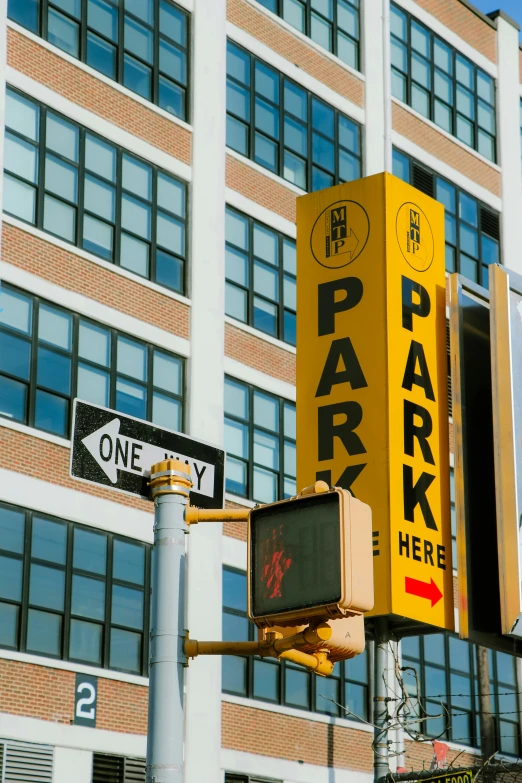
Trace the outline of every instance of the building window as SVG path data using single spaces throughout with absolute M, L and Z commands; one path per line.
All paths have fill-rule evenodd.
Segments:
M 304 190 L 319 190 L 341 182 L 357 179 L 361 176 L 361 157 L 360 126 L 240 47 L 229 41 L 227 47 L 227 146 Z
M 312 711 L 350 718 L 358 717 L 367 720 L 369 713 L 369 657 L 366 652 L 348 661 L 337 662 L 331 677 L 325 678 L 314 676 L 302 668 L 286 661 L 238 656 L 222 656 L 223 690 L 228 693 Z M 255 626 L 247 618 L 247 581 L 245 572 L 224 567 L 223 572 L 223 639 L 237 641 L 251 641 L 257 638 Z
M 493 78 L 400 8 L 391 5 L 391 39 L 392 91 L 393 95 L 458 139 L 492 161 L 496 162 L 495 83 Z
M 359 0 L 257 0 L 260 4 L 282 18 L 299 31 L 313 40 L 317 44 L 338 57 L 345 63 L 357 70 L 360 68 L 359 55 L 360 23 Z
M 9 783 L 15 780 L 25 781 L 32 780 L 36 783 L 53 783 L 53 764 L 54 748 L 48 745 L 12 740 L 0 739 L 0 783 Z
M 268 503 L 296 494 L 296 439 L 295 404 L 227 376 L 225 380 L 225 446 L 227 454 L 226 469 L 226 491 L 244 497 L 263 503 Z
M 75 397 L 177 430 L 183 429 L 183 359 L 82 317 L 5 284 L 0 291 L 0 416 L 64 437 L 69 437 L 72 401 Z
M 280 781 L 263 777 L 245 775 L 243 774 L 225 773 L 225 779 L 224 783 L 283 783 Z
M 226 214 L 226 314 L 266 333 L 294 345 L 296 341 L 296 250 L 295 241 L 227 206 Z
M 458 272 L 467 278 L 488 288 L 488 265 L 500 262 L 500 233 L 499 214 L 450 182 L 444 179 L 398 150 L 393 149 L 393 174 L 444 204 L 445 212 L 446 269 L 449 272 Z
M 104 754 L 105 753 L 93 753 L 92 778 L 92 783 L 145 783 L 146 779 L 146 760 L 143 758 L 135 758 Z
M 150 547 L 130 539 L 115 536 L 98 529 L 88 528 L 4 503 L 0 507 L 0 647 L 139 674 L 147 673 L 150 578 Z
M 184 183 L 110 143 L 40 104 L 9 88 L 7 92 L 5 146 L 4 211 L 16 217 L 121 267 L 180 293 L 185 292 L 184 263 L 186 255 L 186 187 Z
M 407 637 L 402 640 L 403 666 L 415 669 L 419 676 L 421 701 L 426 713 L 435 717 L 416 725 L 415 729 L 428 736 L 437 737 L 441 734 L 445 739 L 480 748 L 479 729 L 477 669 L 475 647 L 469 643 L 449 634 L 435 634 L 416 637 Z M 489 651 L 489 660 L 492 707 L 495 717 L 500 752 L 518 755 L 520 734 L 515 658 L 504 653 Z M 417 694 L 414 673 L 406 669 L 404 673 L 405 683 L 414 705 Z
M 106 76 L 179 118 L 185 120 L 188 115 L 188 68 L 189 14 L 168 0 L 94 0 L 8 0 L 8 14 L 10 19 L 42 37 L 71 56 L 79 59 Z

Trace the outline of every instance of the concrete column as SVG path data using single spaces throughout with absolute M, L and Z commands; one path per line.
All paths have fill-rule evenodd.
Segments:
M 2 223 L 3 193 L 4 144 L 5 112 L 7 52 L 7 0 L 0 0 L 0 130 L 1 134 L 0 139 L 0 261 L 2 260 L 1 251 Z
M 192 20 L 194 48 L 192 66 L 193 119 L 191 233 L 191 353 L 189 365 L 189 434 L 220 446 L 223 440 L 224 348 L 224 269 L 226 52 L 226 0 L 195 0 Z M 203 656 L 190 663 L 186 680 L 186 727 L 185 760 L 186 783 L 221 783 L 221 657 Z M 222 602 L 221 523 L 195 526 L 188 537 L 188 626 L 193 639 L 221 640 L 222 618 Z
M 390 7 L 390 0 L 374 0 L 372 4 L 367 3 L 362 6 L 363 54 L 363 71 L 365 75 L 365 109 L 366 117 L 364 133 L 365 142 L 364 153 L 364 175 L 370 175 L 391 170 L 391 100 L 390 77 L 390 25 L 389 21 Z M 371 19 L 367 17 L 371 14 Z
M 53 774 L 53 783 L 71 783 L 72 780 L 76 783 L 91 783 L 92 777 L 93 752 L 89 751 L 55 746 L 54 751 Z
M 501 11 L 497 11 L 489 16 L 497 22 L 497 57 L 498 69 L 497 92 L 497 130 L 499 163 L 502 168 L 502 187 L 501 194 L 503 205 L 501 228 L 502 262 L 508 267 L 522 274 L 522 193 L 520 127 L 520 90 L 518 25 Z

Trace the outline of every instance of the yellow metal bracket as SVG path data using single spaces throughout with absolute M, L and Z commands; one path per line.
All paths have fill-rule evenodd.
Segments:
M 196 524 L 204 522 L 248 521 L 250 509 L 201 509 L 191 506 L 187 506 L 185 514 L 185 520 L 187 524 Z
M 286 659 L 322 676 L 327 676 L 332 673 L 334 664 L 329 660 L 327 652 L 320 649 L 312 653 L 306 653 L 298 648 L 302 646 L 320 645 L 330 639 L 332 632 L 331 627 L 325 623 L 321 623 L 313 627 L 308 627 L 301 632 L 292 636 L 284 637 L 278 632 L 268 632 L 264 640 L 253 642 L 211 641 L 202 642 L 191 639 L 187 636 L 184 647 L 187 658 L 194 658 L 200 655 L 257 655 L 261 657 L 270 657 Z

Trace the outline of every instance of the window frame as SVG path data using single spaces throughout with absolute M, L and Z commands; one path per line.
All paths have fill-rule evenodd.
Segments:
M 227 37 L 227 57 L 230 45 L 249 58 L 249 82 L 247 86 L 234 76 L 230 75 L 227 68 L 226 80 L 238 88 L 243 91 L 248 90 L 249 120 L 245 121 L 242 117 L 230 110 L 227 99 L 226 115 L 247 129 L 247 153 L 245 154 L 230 146 L 226 139 L 226 148 L 248 159 L 305 192 L 312 192 L 314 169 L 323 175 L 332 178 L 331 186 L 347 181 L 339 177 L 339 160 L 341 151 L 345 151 L 358 164 L 360 177 L 363 171 L 363 155 L 362 126 L 356 121 L 325 101 L 302 85 L 296 82 L 231 39 Z M 271 137 L 261 129 L 256 127 L 256 97 L 278 111 L 277 137 Z M 265 96 L 256 93 L 256 83 L 255 76 L 256 64 L 272 73 L 277 78 L 279 99 L 277 104 L 268 100 Z M 303 120 L 284 109 L 284 87 L 286 83 L 306 94 L 307 119 Z M 306 130 L 307 136 L 305 157 L 287 144 L 284 131 L 285 117 Z M 317 134 L 324 140 L 333 145 L 334 163 L 333 173 L 313 159 L 313 134 Z M 325 131 L 314 127 L 312 116 L 313 100 L 333 112 L 334 138 L 330 139 Z M 302 162 L 306 165 L 305 189 L 284 176 L 285 164 L 285 152 Z M 257 160 L 255 146 L 256 134 L 276 146 L 277 162 L 275 170 Z M 356 154 L 350 149 L 340 144 L 339 122 L 342 117 L 353 125 L 357 132 L 358 150 Z M 330 186 L 322 183 L 321 188 Z
M 79 356 L 80 323 L 103 329 L 110 337 L 109 353 L 110 357 L 110 365 L 107 371 L 109 386 L 109 394 L 108 407 L 118 411 L 116 404 L 117 382 L 119 378 L 135 384 L 137 379 L 126 375 L 117 369 L 117 348 L 118 338 L 126 339 L 146 349 L 147 380 L 141 383 L 147 394 L 147 420 L 152 422 L 154 391 L 179 402 L 181 411 L 180 431 L 184 431 L 185 423 L 186 370 L 186 359 L 154 344 L 146 342 L 111 326 L 97 322 L 90 318 L 68 310 L 62 306 L 8 284 L 2 284 L 2 290 L 19 294 L 31 300 L 32 304 L 31 319 L 32 332 L 30 336 L 20 334 L 7 325 L 0 323 L 0 333 L 7 333 L 30 343 L 31 351 L 29 379 L 25 380 L 4 370 L 0 370 L 0 378 L 5 377 L 19 384 L 24 384 L 27 391 L 24 420 L 10 419 L 58 437 L 70 438 L 73 413 L 73 401 L 77 397 L 78 379 L 78 370 L 80 363 L 86 364 L 90 367 L 99 368 L 92 360 Z M 39 338 L 39 314 L 42 304 L 71 318 L 71 349 L 68 355 L 70 359 L 70 394 L 66 395 L 44 386 L 44 390 L 64 400 L 68 408 L 66 432 L 60 435 L 53 431 L 36 426 L 36 395 L 40 386 L 38 382 L 38 349 L 40 344 L 58 354 L 61 350 L 54 345 L 41 342 Z M 155 352 L 166 355 L 179 362 L 181 395 L 175 394 L 155 385 L 153 367 Z M 0 423 L 8 417 L 0 412 Z
M 232 248 L 247 256 L 248 272 L 248 285 L 246 286 L 228 278 L 225 270 L 225 288 L 228 284 L 246 293 L 247 317 L 245 321 L 225 312 L 227 316 L 240 323 L 245 324 L 257 330 L 262 334 L 279 340 L 295 347 L 295 343 L 285 339 L 285 313 L 291 313 L 295 319 L 296 311 L 286 306 L 284 302 L 284 285 L 286 276 L 296 285 L 296 275 L 284 269 L 284 242 L 292 242 L 295 248 L 295 239 L 267 225 L 234 207 L 225 204 L 226 213 L 233 213 L 248 222 L 248 250 L 244 250 L 227 239 L 225 226 L 225 246 Z M 254 250 L 254 229 L 256 225 L 277 235 L 278 247 L 278 258 L 279 262 L 277 266 L 278 284 L 278 300 L 272 300 L 254 290 L 254 280 L 256 256 Z M 272 334 L 255 325 L 254 320 L 254 299 L 257 297 L 270 304 L 275 305 L 277 309 L 276 326 L 276 334 Z M 264 265 L 269 265 L 264 259 L 259 258 Z
M 498 163 L 497 99 L 496 101 L 497 80 L 475 63 L 441 38 L 428 27 L 406 10 L 392 2 L 391 11 L 395 10 L 406 17 L 406 40 L 400 38 L 390 31 L 390 39 L 392 46 L 394 40 L 406 48 L 406 72 L 391 64 L 392 77 L 395 71 L 406 79 L 406 102 L 392 94 L 395 99 L 405 103 L 414 110 L 412 98 L 412 86 L 416 85 L 428 94 L 428 116 L 418 112 L 422 116 L 434 123 L 437 127 L 449 134 L 494 164 Z M 473 120 L 457 109 L 457 88 L 459 84 L 464 87 L 462 83 L 458 82 L 456 72 L 457 58 L 459 58 L 472 68 L 473 78 L 471 93 L 473 100 Z M 444 47 L 451 50 L 451 76 L 435 65 L 434 48 L 435 40 L 440 41 Z M 413 76 L 412 58 L 415 53 L 429 64 L 430 84 L 429 89 Z M 411 30 L 414 23 L 429 37 L 429 52 L 428 59 L 413 48 Z M 451 81 L 453 100 L 452 104 L 447 103 L 444 99 L 435 93 L 435 81 L 436 69 Z M 478 109 L 480 100 L 487 104 L 493 111 L 495 129 L 493 134 L 478 124 Z M 477 80 L 479 72 L 492 81 L 493 103 L 489 104 L 478 95 Z M 435 121 L 435 99 L 451 111 L 451 131 Z M 457 135 L 457 117 L 461 117 L 472 126 L 473 142 L 471 146 Z M 493 141 L 493 157 L 491 158 L 479 151 L 479 129 Z
M 22 562 L 21 597 L 19 601 L 2 597 L 0 603 L 17 606 L 19 611 L 16 647 L 0 644 L 0 648 L 38 656 L 71 662 L 79 665 L 118 671 L 139 676 L 148 676 L 151 575 L 151 563 L 152 547 L 145 542 L 116 534 L 111 531 L 70 521 L 25 507 L 0 501 L 0 508 L 5 508 L 24 515 L 24 550 L 21 555 L 0 548 L 0 555 Z M 60 644 L 60 655 L 27 649 L 28 615 L 32 607 L 29 594 L 31 567 L 34 562 L 64 572 L 63 611 L 34 605 L 37 611 L 61 616 Z M 32 550 L 32 537 L 34 518 L 62 525 L 66 528 L 65 565 L 59 564 L 34 556 Z M 74 574 L 101 581 L 105 586 L 105 603 L 103 620 L 80 616 L 72 613 L 72 587 Z M 73 564 L 75 530 L 103 534 L 106 538 L 106 567 L 105 576 L 81 569 Z M 95 623 L 102 628 L 102 650 L 100 663 L 94 663 L 72 657 L 69 651 L 71 624 L 74 619 Z M 112 588 L 114 584 L 140 591 L 143 596 L 143 622 L 140 630 L 112 622 Z M 142 547 L 144 554 L 143 586 L 113 576 L 114 546 L 116 540 Z M 141 635 L 139 672 L 110 665 L 111 628 L 137 633 Z
M 80 0 L 80 15 L 76 17 L 52 0 L 37 0 L 37 30 L 26 27 L 31 32 L 47 41 L 67 55 L 79 60 L 104 78 L 110 79 L 144 100 L 157 106 L 172 116 L 184 122 L 190 123 L 191 111 L 191 43 L 192 23 L 191 14 L 183 7 L 170 0 L 165 1 L 174 7 L 185 18 L 185 48 L 173 39 L 160 32 L 159 25 L 160 0 L 152 0 L 154 22 L 151 24 L 126 10 L 123 0 L 109 0 L 109 4 L 117 9 L 118 16 L 116 41 L 88 24 L 88 0 Z M 169 44 L 185 55 L 186 85 L 169 76 L 169 81 L 183 91 L 184 110 L 181 117 L 163 108 L 159 104 L 160 84 L 160 39 L 166 39 Z M 50 7 L 78 27 L 78 56 L 74 55 L 49 41 L 49 26 L 48 21 Z M 97 38 L 115 48 L 115 78 L 106 74 L 87 62 L 88 32 L 93 33 Z M 145 27 L 152 35 L 152 64 L 125 47 L 125 21 L 127 17 Z M 151 75 L 151 99 L 147 98 L 124 84 L 124 64 L 126 52 L 139 63 L 150 69 Z M 10 16 L 10 21 L 22 25 Z
M 260 4 L 276 15 L 303 35 L 309 38 L 318 46 L 331 54 L 340 60 L 344 65 L 361 73 L 361 15 L 360 4 L 355 0 L 347 0 L 347 4 L 351 6 L 357 15 L 357 24 L 359 35 L 357 39 L 343 28 L 338 26 L 338 4 L 337 0 L 333 0 L 332 15 L 331 20 L 317 9 L 312 9 L 312 0 L 301 0 L 301 4 L 304 5 L 305 29 L 301 30 L 295 27 L 284 17 L 284 0 L 274 0 L 276 10 L 274 11 L 262 0 L 257 0 Z M 332 35 L 332 46 L 329 50 L 312 37 L 312 14 L 316 15 L 326 22 L 330 27 Z M 352 65 L 343 60 L 339 55 L 338 36 L 340 32 L 354 43 L 356 48 L 356 64 Z
M 100 258 L 106 263 L 140 279 L 147 280 L 171 292 L 184 296 L 187 288 L 187 271 L 190 246 L 188 207 L 189 200 L 188 183 L 171 173 L 144 159 L 48 106 L 8 84 L 7 90 L 38 108 L 38 140 L 34 142 L 5 124 L 5 133 L 9 133 L 25 143 L 29 141 L 36 150 L 38 156 L 36 182 L 32 183 L 4 167 L 4 174 L 21 183 L 31 185 L 36 192 L 34 223 L 8 211 L 4 198 L 3 210 L 5 214 L 33 226 L 67 244 Z M 71 168 L 71 160 L 62 156 L 53 148 L 47 146 L 47 116 L 54 116 L 78 130 L 77 189 L 76 203 L 68 201 L 62 196 L 46 187 L 46 161 L 49 154 Z M 46 195 L 74 209 L 75 213 L 74 239 L 70 240 L 44 227 L 44 203 Z M 111 187 L 114 193 L 114 220 L 88 210 L 85 204 L 85 183 L 88 176 Z M 113 181 L 87 169 L 86 164 L 86 137 L 92 138 L 115 151 L 115 176 Z M 122 203 L 125 195 L 147 206 L 150 210 L 150 239 L 145 239 L 123 227 L 122 214 Z M 141 166 L 145 165 L 151 172 L 151 201 L 123 188 L 123 163 L 125 157 Z M 85 214 L 112 229 L 112 251 L 111 258 L 84 245 L 84 220 Z M 124 234 L 147 245 L 149 253 L 147 277 L 121 264 L 122 235 Z M 159 214 L 164 214 L 176 220 L 183 228 L 184 255 L 179 255 L 170 248 L 166 248 L 158 242 L 157 222 Z M 166 177 L 182 187 L 185 216 L 166 211 L 157 203 L 158 181 L 160 177 Z M 177 264 L 181 264 L 181 285 L 179 289 L 167 285 L 157 280 L 157 254 L 167 252 Z

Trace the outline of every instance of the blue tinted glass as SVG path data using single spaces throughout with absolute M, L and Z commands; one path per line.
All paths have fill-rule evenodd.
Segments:
M 368 699 L 367 688 L 364 686 L 354 684 L 350 682 L 346 684 L 346 705 L 350 713 L 364 719 L 367 719 L 368 707 L 367 709 Z
M 88 5 L 87 16 L 88 26 L 101 33 L 104 37 L 116 42 L 118 37 L 118 8 L 111 3 L 104 0 L 88 0 Z
M 333 176 L 313 166 L 312 173 L 312 191 L 320 190 L 334 185 Z
M 318 677 L 316 681 L 316 706 L 318 711 L 327 713 L 337 715 L 339 711 L 339 681 L 335 679 L 322 678 L 320 683 Z
M 296 314 L 285 310 L 284 315 L 284 340 L 292 345 L 296 344 Z
M 239 121 L 227 115 L 226 138 L 227 146 L 244 155 L 248 155 L 248 127 Z
M 71 619 L 70 633 L 69 654 L 70 658 L 83 661 L 94 664 L 101 665 L 101 656 L 103 632 L 102 626 L 92 623 L 74 619 Z
M 65 524 L 39 518 L 35 516 L 33 519 L 31 553 L 31 557 L 59 564 L 65 564 L 66 554 L 66 542 L 67 528 Z
M 62 14 L 57 12 L 50 8 L 48 15 L 48 41 L 55 45 L 74 57 L 78 57 L 79 45 L 79 25 Z
M 401 642 L 402 650 L 402 654 L 409 657 L 416 658 L 416 659 L 420 658 L 420 642 L 419 637 L 415 637 L 404 637 Z
M 270 303 L 265 300 L 258 297 L 254 297 L 253 310 L 253 323 L 254 327 L 274 336 L 277 334 L 277 306 Z
M 184 90 L 176 85 L 172 82 L 164 77 L 160 76 L 159 83 L 159 106 L 170 113 L 182 119 L 185 119 L 184 99 L 185 95 Z
M 392 171 L 395 176 L 408 183 L 410 179 L 409 170 L 409 161 L 408 157 L 397 150 L 393 148 L 392 159 Z
M 143 625 L 143 594 L 141 591 L 113 584 L 112 593 L 112 623 L 120 625 L 127 626 L 132 628 L 141 629 Z
M 274 172 L 277 172 L 278 149 L 277 144 L 258 133 L 256 133 L 255 140 L 255 160 L 256 162 Z
M 436 197 L 444 206 L 446 210 L 453 214 L 456 214 L 456 195 L 454 186 L 437 177 L 436 182 Z
M 279 103 L 279 74 L 257 61 L 255 64 L 255 90 L 257 94 L 262 96 L 272 103 Z
M 17 601 L 21 600 L 23 560 L 0 555 L 0 598 Z
M 146 402 L 147 394 L 145 388 L 136 384 L 118 379 L 116 386 L 116 409 L 122 412 L 127 413 L 141 419 L 145 419 L 147 415 L 147 407 Z
M 356 656 L 345 663 L 345 674 L 349 679 L 358 681 L 364 683 L 368 682 L 368 658 L 366 650 L 363 653 Z
M 186 46 L 186 15 L 182 11 L 175 7 L 169 2 L 161 0 L 160 5 L 160 33 L 169 37 L 182 46 Z
M 129 55 L 125 55 L 124 60 L 124 78 L 123 82 L 126 87 L 147 99 L 150 99 L 151 91 L 151 72 L 150 68 L 140 63 Z
M 277 0 L 258 0 L 258 2 L 266 8 L 274 13 L 277 13 Z
M 24 550 L 25 513 L 6 507 L 0 506 L 0 549 L 11 552 L 22 554 Z
M 160 68 L 163 73 L 182 84 L 186 84 L 186 57 L 184 52 L 182 52 L 176 47 L 165 41 L 160 41 Z
M 16 648 L 18 645 L 18 620 L 19 608 L 11 604 L 0 603 L 0 646 Z
M 462 192 L 459 193 L 459 215 L 462 220 L 476 227 L 478 224 L 478 215 L 477 202 L 473 198 Z
M 445 655 L 444 636 L 441 634 L 434 634 L 424 636 L 424 652 L 425 660 L 442 665 L 445 663 Z
M 329 106 L 314 98 L 312 100 L 312 122 L 313 128 L 319 131 L 330 138 L 334 138 L 334 111 Z
M 247 583 L 246 574 L 237 572 L 224 568 L 223 571 L 223 606 L 245 612 L 247 611 Z
M 500 682 L 507 683 L 514 685 L 516 684 L 515 663 L 515 659 L 511 656 L 505 653 L 497 652 L 496 654 L 497 674 L 497 678 Z
M 72 582 L 72 593 L 71 612 L 82 617 L 86 617 L 99 620 L 103 620 L 105 616 L 105 584 L 102 580 L 93 579 L 74 574 Z
M 247 468 L 245 463 L 231 457 L 227 453 L 226 468 L 226 491 L 241 496 L 246 496 L 247 490 Z
M 231 76 L 236 80 L 246 85 L 250 85 L 250 56 L 238 47 L 233 44 L 229 41 L 227 44 L 227 74 Z
M 249 623 L 248 618 L 223 612 L 223 639 L 234 641 L 249 641 Z
M 68 404 L 67 400 L 37 389 L 36 398 L 35 427 L 49 431 L 58 435 L 66 435 L 67 427 Z
M 290 113 L 303 121 L 307 121 L 308 108 L 307 95 L 306 91 L 285 80 L 284 87 L 284 105 L 285 111 Z
M 307 708 L 309 705 L 309 676 L 306 672 L 286 666 L 285 675 L 285 702 L 292 705 Z
M 71 361 L 69 357 L 57 353 L 41 346 L 38 349 L 38 360 L 37 381 L 38 385 L 43 386 L 51 390 L 67 395 L 70 393 Z
M 339 152 L 339 175 L 341 180 L 346 181 L 350 181 L 358 178 L 361 176 L 360 171 L 360 161 L 349 153 L 341 149 Z
M 113 569 L 113 578 L 116 579 L 142 585 L 144 584 L 144 557 L 145 551 L 143 546 L 129 543 L 116 539 L 114 540 Z
M 249 406 L 248 387 L 245 385 L 227 378 L 225 381 L 225 412 L 245 420 L 249 419 Z
M 31 343 L 6 332 L 0 331 L 0 370 L 25 380 L 29 380 L 31 351 Z
M 110 639 L 110 667 L 135 672 L 139 672 L 141 668 L 141 635 L 112 627 Z
M 98 574 L 105 574 L 106 566 L 107 536 L 79 528 L 74 528 L 74 544 L 73 567 L 76 568 Z
M 38 0 L 8 0 L 8 12 L 9 18 L 26 28 L 38 34 Z
M 26 414 L 26 397 L 27 387 L 23 384 L 2 376 L 0 376 L 0 415 L 19 421 L 24 421 Z
M 481 239 L 482 249 L 482 261 L 486 264 L 499 263 L 499 246 L 497 241 L 482 233 Z
M 357 126 L 349 120 L 341 115 L 339 117 L 339 143 L 343 146 L 355 153 L 359 153 L 359 130 Z
M 28 613 L 27 642 L 27 652 L 39 652 L 50 655 L 57 656 L 61 655 L 61 629 L 62 621 L 61 616 L 45 612 L 30 609 Z
M 460 249 L 467 254 L 475 258 L 478 258 L 478 235 L 477 231 L 462 223 L 461 222 L 459 231 L 460 245 Z
M 110 78 L 115 78 L 116 72 L 116 48 L 89 31 L 87 38 L 87 64 L 104 74 Z
M 470 668 L 469 652 L 470 650 L 468 642 L 455 637 L 450 636 L 449 640 L 450 668 L 462 671 L 469 672 Z
M 14 291 L 4 288 L 0 288 L 0 323 L 25 334 L 30 335 L 32 331 L 32 300 L 28 297 L 21 295 Z
M 222 685 L 223 691 L 236 693 L 242 695 L 246 695 L 246 675 L 247 659 L 234 656 L 222 656 Z
M 65 575 L 64 571 L 33 563 L 30 572 L 30 591 L 29 600 L 32 605 L 63 611 L 64 600 Z
M 334 145 L 322 136 L 316 133 L 312 133 L 312 157 L 314 162 L 329 171 L 333 171 L 335 166 Z
M 167 287 L 179 292 L 183 291 L 183 263 L 178 259 L 159 249 L 156 254 L 156 282 Z
M 272 138 L 279 139 L 279 110 L 273 107 L 265 101 L 259 98 L 256 98 L 255 105 L 255 126 Z
M 280 666 L 275 663 L 271 663 L 260 660 L 254 660 L 254 677 L 253 694 L 254 698 L 266 699 L 272 701 L 278 701 Z

